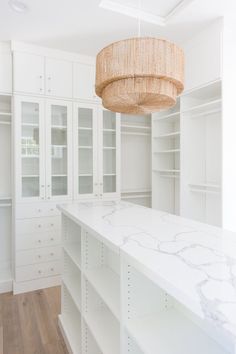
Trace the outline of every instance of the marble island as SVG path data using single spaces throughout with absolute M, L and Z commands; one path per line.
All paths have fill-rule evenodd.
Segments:
M 133 276 L 134 280 L 147 278 L 147 289 L 150 285 L 150 305 L 152 301 L 152 290 L 153 292 L 153 310 L 144 308 L 142 315 L 148 313 L 153 314 L 156 310 L 155 302 L 158 297 L 154 285 L 162 292 L 166 302 L 167 296 L 175 303 L 177 308 L 181 307 L 186 314 L 196 326 L 201 328 L 210 340 L 205 351 L 203 344 L 195 349 L 191 347 L 191 353 L 208 354 L 235 354 L 236 332 L 236 234 L 218 228 L 147 208 L 124 202 L 89 202 L 64 205 L 59 207 L 64 217 L 69 219 L 80 226 L 83 232 L 88 233 L 110 250 L 119 261 L 125 264 L 122 269 L 127 272 L 128 276 L 126 283 L 131 279 L 132 273 L 131 269 L 134 269 Z M 129 344 L 135 348 L 132 353 L 156 353 L 151 345 L 151 330 L 147 330 L 147 336 L 143 335 L 143 341 L 136 338 L 132 331 L 138 328 L 138 320 L 135 325 L 131 325 L 136 318 L 142 318 L 138 307 L 132 312 L 136 315 L 127 315 L 127 323 L 123 326 L 128 328 L 129 335 L 137 344 Z M 189 347 L 177 349 L 168 349 L 166 342 L 157 350 L 164 354 L 190 353 Z M 140 301 L 137 293 L 142 290 L 142 284 L 125 284 L 139 290 L 132 296 L 137 307 Z M 128 290 L 128 300 L 118 299 L 122 311 L 129 310 L 130 291 Z M 121 288 L 125 288 L 122 283 L 125 278 L 115 266 L 110 265 L 110 269 L 120 277 L 117 281 L 121 284 Z M 116 353 L 128 353 L 125 344 Z M 158 324 L 154 322 L 154 327 L 158 332 Z M 145 338 L 149 343 L 145 348 Z M 158 348 L 155 341 L 153 348 Z M 179 334 L 184 336 L 184 330 Z M 109 298 L 113 292 L 111 288 Z M 160 329 L 163 324 L 160 320 Z M 122 301 L 129 303 L 123 305 Z M 139 350 L 134 346 L 138 344 Z M 181 316 L 179 323 L 183 320 Z M 174 321 L 172 316 L 170 321 Z M 219 346 L 215 346 L 215 341 Z M 83 259 L 83 250 L 81 255 Z M 103 278 L 105 288 L 106 284 Z M 142 329 L 142 333 L 146 332 Z

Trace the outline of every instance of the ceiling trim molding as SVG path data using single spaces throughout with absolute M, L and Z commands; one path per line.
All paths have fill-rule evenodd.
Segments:
M 164 26 L 171 20 L 176 16 L 195 0 L 182 0 L 164 17 L 156 15 L 153 15 L 152 13 L 141 10 L 138 8 L 130 6 L 123 5 L 118 3 L 114 0 L 101 0 L 99 7 L 108 10 L 128 16 L 136 19 L 140 18 L 142 21 L 154 24 L 160 26 Z

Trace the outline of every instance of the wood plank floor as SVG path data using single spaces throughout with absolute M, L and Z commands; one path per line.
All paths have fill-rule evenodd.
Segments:
M 58 326 L 57 317 L 60 312 L 60 287 L 56 287 L 13 296 L 12 293 L 0 294 L 0 354 L 68 354 Z

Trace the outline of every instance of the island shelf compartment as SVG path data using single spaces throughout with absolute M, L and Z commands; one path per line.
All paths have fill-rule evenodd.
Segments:
M 81 335 L 82 331 L 81 314 L 69 291 L 64 283 L 62 281 L 62 289 L 61 287 L 62 295 L 62 306 L 63 310 L 61 315 L 59 315 L 59 325 L 67 346 L 72 353 L 79 354 L 81 353 L 82 341 Z
M 119 320 L 120 316 L 120 264 L 119 255 L 108 248 L 105 244 L 86 232 L 84 232 L 82 239 L 83 270 L 85 278 L 90 282 L 97 293 L 108 307 L 114 316 Z
M 81 236 L 82 230 L 81 232 L 81 227 L 73 221 L 65 216 L 66 215 L 62 215 L 62 236 L 63 248 L 64 250 L 78 268 L 81 269 Z
M 217 335 L 211 327 L 172 297 L 159 287 L 155 283 L 133 267 L 123 256 L 122 259 L 122 297 L 123 301 L 122 306 L 122 317 L 124 321 L 124 335 L 123 354 L 131 354 L 127 345 L 127 338 L 131 338 L 136 344 L 139 349 L 139 354 L 197 354 L 201 353 L 214 354 L 228 354 L 235 353 L 228 348 L 223 347 L 223 343 L 218 341 Z
M 85 277 L 83 280 L 83 314 L 86 324 L 90 331 L 102 354 L 120 354 L 120 324 L 116 317 L 112 313 L 108 307 L 102 299 L 95 290 L 88 280 Z

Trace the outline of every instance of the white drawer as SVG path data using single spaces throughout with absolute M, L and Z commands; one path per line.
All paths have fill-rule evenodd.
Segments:
M 16 268 L 16 281 L 25 281 L 30 280 L 47 277 L 52 276 L 59 275 L 61 271 L 61 264 L 60 260 L 55 262 L 50 262 L 33 265 L 24 266 Z
M 16 235 L 31 233 L 38 232 L 43 232 L 51 230 L 59 230 L 61 226 L 61 220 L 60 216 L 54 216 L 54 217 L 34 218 L 28 219 L 16 220 Z
M 58 216 L 60 215 L 60 211 L 56 208 L 57 203 L 29 203 L 25 204 L 17 204 L 15 210 L 15 215 L 16 219 L 24 219 L 37 217 Z
M 16 251 L 23 250 L 38 248 L 54 246 L 62 244 L 61 243 L 61 235 L 60 230 L 53 230 L 49 232 L 39 232 L 30 234 L 30 233 L 25 234 L 17 235 L 15 240 L 16 242 Z
M 55 247 L 46 247 L 29 250 L 25 250 L 16 252 L 16 257 L 15 261 L 16 263 L 16 267 L 27 265 L 42 263 L 52 261 L 60 260 L 61 258 L 61 248 L 62 247 L 59 246 Z

